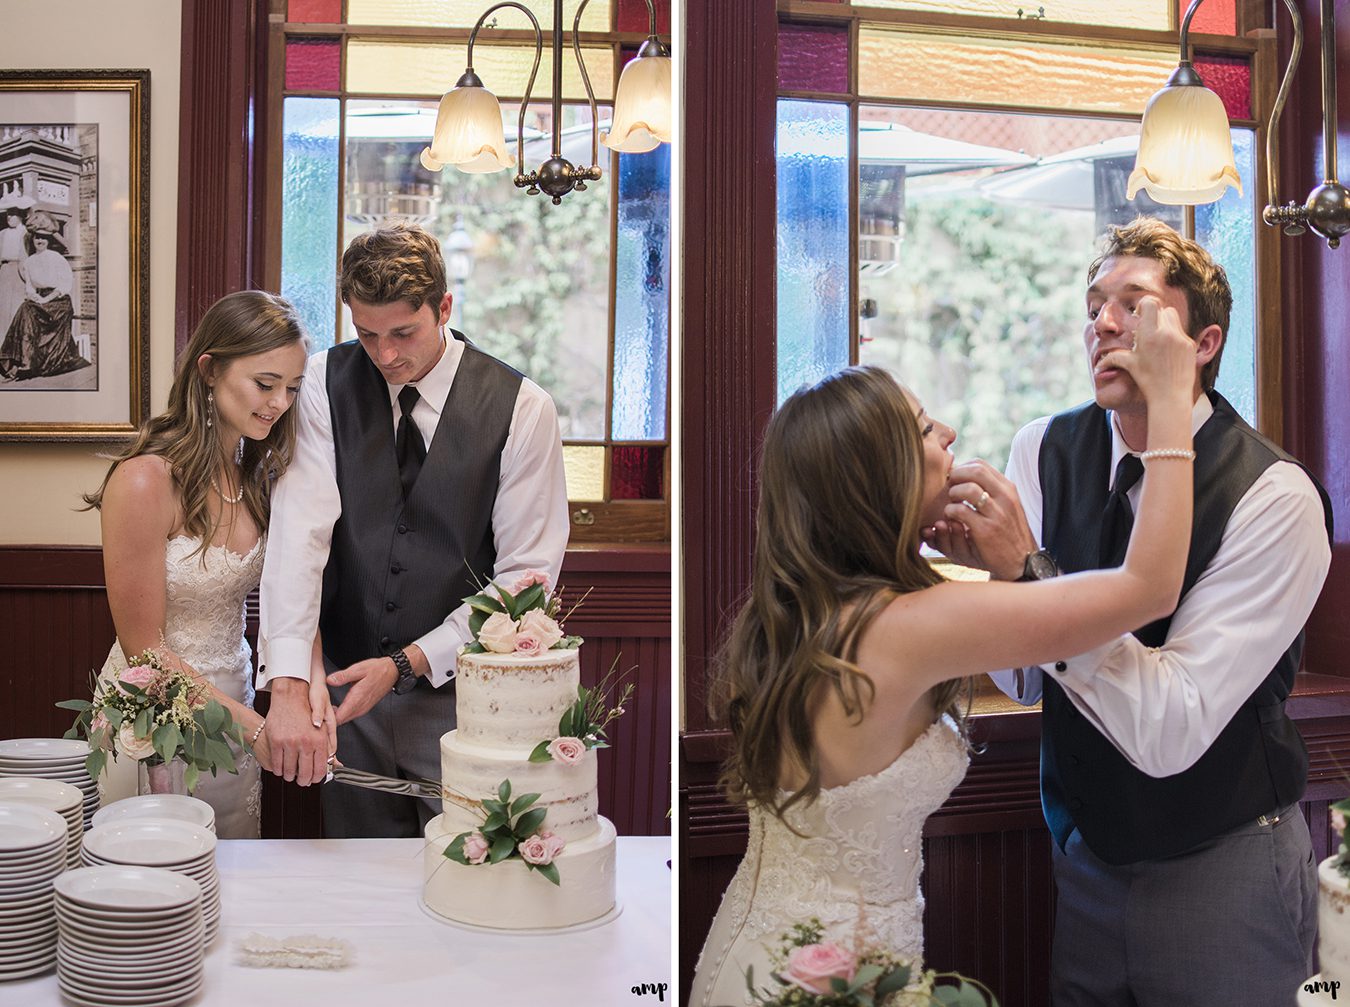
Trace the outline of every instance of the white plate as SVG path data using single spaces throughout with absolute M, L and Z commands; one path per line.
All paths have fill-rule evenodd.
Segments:
M 0 966 L 0 981 L 7 981 L 20 979 L 38 975 L 50 971 L 55 968 L 55 956 L 53 955 L 51 961 L 39 961 L 33 964 L 21 967 L 5 966 Z
M 84 906 L 122 911 L 137 909 L 166 909 L 197 902 L 201 896 L 201 886 L 194 880 L 170 871 L 146 867 L 117 867 L 104 866 L 80 868 L 65 872 L 56 879 L 54 886 L 59 896 Z
M 215 874 L 214 856 L 213 852 L 204 854 L 191 861 L 183 862 L 155 864 L 129 864 L 103 856 L 91 849 L 86 839 L 81 848 L 80 854 L 85 866 L 109 865 L 114 866 L 154 866 L 191 876 L 201 881 Z
M 194 864 L 213 853 L 216 843 L 215 834 L 203 827 L 186 822 L 150 819 L 132 819 L 94 827 L 84 837 L 84 848 L 90 854 L 106 861 L 147 866 L 173 866 Z
M 189 906 L 191 914 L 169 919 L 158 919 L 144 923 L 122 920 L 88 920 L 71 916 L 68 910 L 58 909 L 56 916 L 59 926 L 72 942 L 95 949 L 107 945 L 124 945 L 136 942 L 149 943 L 172 937 L 181 937 L 193 933 L 203 920 L 201 910 Z
M 58 812 L 68 817 L 79 809 L 83 796 L 78 788 L 62 781 L 26 777 L 0 779 L 0 801 L 34 803 Z
M 177 926 L 189 925 L 201 911 L 197 905 L 192 904 L 171 910 L 140 914 L 91 909 L 58 900 L 54 911 L 58 918 L 71 925 L 88 929 L 101 928 L 117 928 L 110 936 L 115 936 L 128 929 L 143 932 L 170 925 Z
M 15 853 L 38 850 L 47 846 L 58 836 L 64 846 L 68 832 L 65 820 L 54 811 L 30 804 L 0 802 L 0 851 Z
M 123 949 L 99 949 L 73 945 L 62 935 L 59 947 L 62 954 L 68 956 L 71 960 L 85 962 L 92 970 L 103 969 L 125 972 L 140 970 L 158 970 L 165 965 L 200 959 L 202 953 L 186 947 L 180 941 L 175 945 L 151 952 Z
M 100 1007 L 140 1007 L 144 1005 L 164 1005 L 180 1003 L 194 995 L 202 988 L 204 977 L 200 970 L 182 981 L 171 985 L 144 985 L 133 988 L 105 986 L 94 988 L 83 985 L 73 972 L 58 968 L 58 981 L 63 994 L 78 1004 L 88 1003 Z
M 0 741 L 0 760 L 27 760 L 36 758 L 59 759 L 83 758 L 89 754 L 90 748 L 88 742 L 78 739 L 28 738 Z
M 111 803 L 100 810 L 95 816 L 94 825 L 101 825 L 114 821 L 144 818 L 169 819 L 189 822 L 214 831 L 215 813 L 211 805 L 204 801 L 187 795 L 165 794 L 148 794 L 128 798 Z
M 0 940 L 0 956 L 12 956 L 17 952 L 31 946 L 49 941 L 55 938 L 57 931 L 55 921 L 45 921 L 31 926 L 21 934 Z

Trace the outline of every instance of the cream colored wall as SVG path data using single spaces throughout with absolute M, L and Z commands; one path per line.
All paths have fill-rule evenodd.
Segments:
M 176 257 L 181 11 L 179 0 L 4 0 L 4 30 L 0 32 L 0 65 L 7 69 L 32 68 L 78 69 L 83 68 L 149 69 L 151 73 L 150 186 L 150 325 L 152 411 L 161 411 L 167 400 L 173 360 Z M 97 445 L 0 444 L 0 544 L 99 544 L 98 514 L 76 512 L 80 493 L 98 486 L 107 464 L 96 457 Z

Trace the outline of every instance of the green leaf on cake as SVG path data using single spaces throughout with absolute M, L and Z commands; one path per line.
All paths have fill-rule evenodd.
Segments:
M 544 601 L 544 586 L 536 583 L 532 585 L 515 597 L 514 604 L 515 618 L 535 608 L 541 607 Z
M 463 851 L 464 846 L 469 834 L 465 832 L 455 837 L 443 852 L 443 855 L 450 860 L 463 864 L 468 864 L 467 858 Z
M 551 741 L 542 741 L 534 748 L 530 754 L 529 759 L 530 763 L 541 763 L 551 761 L 552 757 L 548 751 Z
M 481 612 L 486 615 L 497 612 L 505 612 L 505 608 L 501 602 L 484 593 L 481 593 L 462 600 L 472 609 Z
M 498 797 L 501 802 L 505 803 L 510 801 L 511 789 L 511 784 L 508 778 L 500 783 L 498 791 Z
M 469 620 L 469 627 L 471 635 L 476 638 L 480 632 L 488 617 L 488 614 L 480 610 L 475 610 L 471 612 Z
M 542 865 L 530 865 L 536 871 L 556 886 L 560 886 L 560 880 L 557 866 L 552 863 Z
M 486 648 L 480 643 L 476 641 L 466 645 L 463 649 L 463 653 L 475 654 L 486 653 Z
M 546 808 L 535 808 L 521 815 L 513 829 L 516 835 L 524 838 L 534 834 L 543 822 L 547 812 Z
M 501 828 L 507 824 L 507 819 L 505 815 L 499 812 L 493 812 L 487 816 L 480 829 L 485 833 Z
M 509 814 L 513 818 L 522 813 L 537 801 L 541 795 L 537 793 L 530 793 L 518 797 L 511 805 Z
M 489 856 L 489 862 L 495 864 L 508 858 L 516 851 L 516 844 L 514 839 L 510 834 L 494 837 L 491 846 Z

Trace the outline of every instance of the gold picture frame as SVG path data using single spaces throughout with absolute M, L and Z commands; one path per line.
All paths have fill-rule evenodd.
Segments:
M 149 181 L 150 71 L 141 69 L 78 70 L 0 70 L 0 442 L 112 442 L 128 439 L 149 414 Z

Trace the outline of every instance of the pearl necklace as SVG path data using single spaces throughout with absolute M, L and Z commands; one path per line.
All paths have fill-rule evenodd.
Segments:
M 211 485 L 223 501 L 232 504 L 237 504 L 241 502 L 244 494 L 244 488 L 241 480 L 238 492 L 234 497 L 228 496 L 222 492 L 218 485 L 214 476 L 211 479 Z

